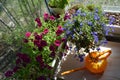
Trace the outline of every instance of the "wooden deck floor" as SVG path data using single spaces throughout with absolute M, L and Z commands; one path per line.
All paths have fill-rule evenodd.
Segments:
M 87 70 L 78 71 L 67 75 L 61 76 L 62 77 L 66 80 L 120 80 L 120 43 L 112 42 L 107 42 L 109 43 L 105 46 L 101 46 L 102 49 L 110 48 L 112 50 L 112 54 L 111 55 L 108 59 L 108 65 L 104 73 L 102 74 L 93 74 L 91 73 Z M 61 69 L 60 73 L 64 71 L 80 67 L 84 65 L 83 61 L 82 63 L 75 59 L 71 53 L 70 56 L 69 54 L 66 60 L 62 62 Z M 57 75 L 60 76 L 60 75 L 61 74 Z

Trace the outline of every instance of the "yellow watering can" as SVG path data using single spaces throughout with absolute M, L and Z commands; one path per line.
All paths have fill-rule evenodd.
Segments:
M 111 51 L 112 50 L 104 50 L 106 51 L 98 52 L 100 51 L 95 51 L 88 54 L 85 58 L 85 66 L 80 68 L 77 68 L 63 72 L 62 71 L 61 75 L 65 75 L 76 71 L 87 69 L 91 72 L 94 73 L 100 73 L 104 72 L 105 69 L 107 65 L 107 59 L 109 55 L 110 57 Z

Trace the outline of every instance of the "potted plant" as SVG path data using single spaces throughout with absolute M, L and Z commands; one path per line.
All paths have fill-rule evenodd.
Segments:
M 100 51 L 100 50 L 99 46 L 104 44 L 107 43 L 106 37 L 105 36 L 111 33 L 109 33 L 109 32 L 114 30 L 112 24 L 114 21 L 114 17 L 109 17 L 109 21 L 106 16 L 105 18 L 105 14 L 102 10 L 101 7 L 93 5 L 93 4 L 90 5 L 82 6 L 77 9 L 76 9 L 74 13 L 72 13 L 72 17 L 69 19 L 67 19 L 65 24 L 63 28 L 64 28 L 65 32 L 65 36 L 67 40 L 68 41 L 74 45 L 76 47 L 70 46 L 68 47 L 71 47 L 69 48 L 74 50 L 76 54 L 75 54 L 78 58 L 79 56 L 80 61 L 83 61 L 86 53 L 90 53 L 92 49 L 92 51 L 99 51 Z M 108 27 L 107 24 L 110 24 Z
M 50 7 L 51 11 L 54 11 L 52 12 L 56 14 L 60 14 L 64 13 L 64 8 L 65 10 L 66 5 L 68 5 L 68 0 L 49 0 L 48 4 Z
M 65 40 L 63 37 L 63 31 L 62 27 L 58 21 L 57 21 L 55 17 L 46 13 L 45 13 L 43 18 L 36 18 L 35 21 L 36 22 L 38 27 L 32 32 L 26 32 L 22 47 L 21 52 L 17 53 L 17 57 L 15 62 L 16 64 L 14 68 L 5 72 L 5 76 L 9 79 L 21 79 L 38 80 L 48 80 L 46 79 L 55 80 L 53 79 L 54 71 L 54 66 L 52 66 L 52 63 L 54 59 L 59 58 L 59 60 L 61 55 L 62 57 L 64 50 L 62 44 L 64 44 Z

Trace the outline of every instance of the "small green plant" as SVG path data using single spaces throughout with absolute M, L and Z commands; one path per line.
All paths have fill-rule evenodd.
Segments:
M 49 0 L 48 4 L 49 4 L 50 7 L 55 8 L 59 8 L 64 9 L 67 4 L 68 4 L 68 0 Z

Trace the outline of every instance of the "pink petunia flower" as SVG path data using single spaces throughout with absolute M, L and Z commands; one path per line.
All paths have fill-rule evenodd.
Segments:
M 59 47 L 61 43 L 61 41 L 59 40 L 55 40 L 54 45 Z
M 62 26 L 60 25 L 59 24 L 58 29 L 62 29 Z
M 63 33 L 62 25 L 61 27 L 59 24 L 58 29 L 56 32 L 56 35 L 59 36 Z
M 28 39 L 31 35 L 31 32 L 26 32 L 25 35 Z
M 49 18 L 49 14 L 48 13 L 44 13 L 44 19 L 46 22 Z
M 54 21 L 55 19 L 55 17 L 54 16 L 50 16 L 50 20 Z
M 48 29 L 44 29 L 43 34 L 47 34 L 49 31 Z

